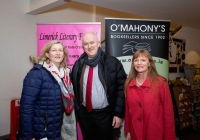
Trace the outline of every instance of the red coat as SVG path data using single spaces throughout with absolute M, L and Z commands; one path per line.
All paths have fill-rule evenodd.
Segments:
M 126 99 L 125 127 L 125 132 L 130 132 L 131 136 L 131 140 L 176 140 L 175 131 L 174 118 L 173 109 L 170 91 L 169 90 L 168 84 L 164 78 L 160 77 L 158 77 L 157 83 L 155 83 L 150 87 L 149 81 L 148 77 L 145 81 L 142 86 L 138 87 L 137 88 L 135 79 L 132 80 L 128 86 L 126 94 Z

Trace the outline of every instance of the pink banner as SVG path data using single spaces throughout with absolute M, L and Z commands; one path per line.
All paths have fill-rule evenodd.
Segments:
M 68 52 L 69 56 L 67 61 L 68 67 L 69 68 L 71 69 L 72 68 L 74 63 L 79 57 L 83 52 L 82 43 L 82 36 L 87 32 L 92 32 L 96 33 L 100 41 L 101 29 L 101 23 L 99 22 L 95 22 L 93 23 L 76 23 L 56 24 L 37 24 L 37 55 L 39 56 L 41 52 L 42 47 L 47 43 L 52 40 L 58 40 L 62 42 L 65 46 Z

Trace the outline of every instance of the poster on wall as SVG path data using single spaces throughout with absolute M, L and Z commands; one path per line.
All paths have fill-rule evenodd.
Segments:
M 170 21 L 164 20 L 153 20 L 133 19 L 129 19 L 111 18 L 107 18 L 105 19 L 106 35 L 106 53 L 113 56 L 117 57 L 121 62 L 122 63 L 127 74 L 128 75 L 130 70 L 132 59 L 134 52 L 140 49 L 145 49 L 149 51 L 153 57 L 158 73 L 168 79 L 168 65 L 169 67 L 168 61 L 168 57 L 169 37 L 169 33 Z
M 101 34 L 101 23 L 99 22 L 90 22 L 88 23 L 72 23 L 52 24 L 37 24 L 37 55 L 39 56 L 44 45 L 52 40 L 58 40 L 62 42 L 65 46 L 68 53 L 67 67 L 71 69 L 72 68 L 74 63 L 84 51 L 82 45 L 82 36 L 87 32 L 95 32 L 100 40 Z
M 169 55 L 168 53 L 169 57 L 169 73 L 184 73 L 183 64 L 185 64 L 185 54 L 186 44 L 186 40 L 184 39 L 180 39 L 172 37 L 170 37 L 169 42 Z

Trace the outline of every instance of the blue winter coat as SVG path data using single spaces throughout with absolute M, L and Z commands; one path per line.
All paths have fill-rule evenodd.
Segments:
M 23 83 L 23 87 L 20 104 L 20 126 L 21 136 L 20 136 L 22 140 L 32 140 L 30 139 L 34 138 L 37 140 L 47 137 L 48 140 L 60 140 L 61 138 L 61 128 L 63 111 L 63 107 L 60 88 L 57 82 L 53 77 L 43 66 L 39 64 L 35 64 L 33 68 L 29 71 L 25 78 Z

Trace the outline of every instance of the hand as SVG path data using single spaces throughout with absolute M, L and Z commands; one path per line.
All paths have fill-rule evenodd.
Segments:
M 32 138 L 32 140 L 35 140 L 35 138 Z
M 127 133 L 126 140 L 131 140 L 131 138 L 130 133 Z
M 113 119 L 112 126 L 115 128 L 119 128 L 120 127 L 122 123 L 122 119 L 116 116 L 115 115 Z

